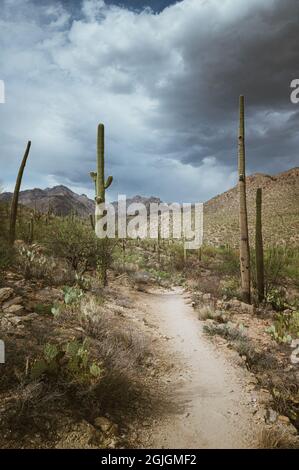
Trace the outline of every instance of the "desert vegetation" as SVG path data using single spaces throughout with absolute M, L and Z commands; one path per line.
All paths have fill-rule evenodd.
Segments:
M 0 301 L 2 338 L 5 342 L 8 360 L 3 367 L 0 383 L 3 446 L 46 447 L 113 447 L 126 444 L 130 423 L 156 413 L 162 400 L 155 368 L 154 351 L 151 345 L 151 332 L 146 322 L 131 315 L 133 292 L 146 293 L 153 287 L 167 289 L 177 285 L 184 287 L 189 294 L 199 320 L 204 322 L 203 331 L 212 341 L 225 341 L 256 379 L 256 387 L 268 393 L 272 416 L 298 431 L 299 425 L 298 388 L 299 306 L 298 296 L 299 258 L 297 246 L 293 243 L 265 243 L 267 192 L 258 186 L 254 188 L 255 198 L 247 200 L 245 168 L 245 139 L 244 98 L 240 97 L 239 147 L 239 190 L 236 204 L 239 214 L 239 223 L 235 231 L 239 237 L 239 247 L 234 241 L 212 244 L 213 218 L 207 217 L 208 229 L 204 236 L 204 244 L 197 250 L 186 251 L 183 239 L 163 239 L 158 226 L 158 239 L 107 239 L 99 236 L 105 228 L 101 206 L 105 201 L 105 192 L 112 183 L 112 177 L 104 178 L 104 125 L 98 125 L 97 146 L 97 171 L 90 173 L 95 186 L 95 215 L 88 213 L 84 216 L 72 210 L 62 216 L 50 207 L 42 211 L 18 203 L 22 177 L 30 148 L 28 143 L 20 168 L 12 200 L 0 200 Z M 267 430 L 260 437 L 260 446 L 277 447 L 288 441 L 283 430 Z M 250 236 L 253 225 L 247 214 L 255 213 L 254 237 Z M 148 406 L 148 400 L 156 405 L 156 410 Z

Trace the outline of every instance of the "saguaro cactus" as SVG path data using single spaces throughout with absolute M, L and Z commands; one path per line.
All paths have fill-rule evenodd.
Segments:
M 90 175 L 93 180 L 95 184 L 95 200 L 96 204 L 95 213 L 95 231 L 97 236 L 103 238 L 105 234 L 100 232 L 102 227 L 99 223 L 100 220 L 104 215 L 100 208 L 101 204 L 105 203 L 105 192 L 109 187 L 113 181 L 113 177 L 109 176 L 105 182 L 104 169 L 104 127 L 103 123 L 98 125 L 97 142 L 97 172 L 91 172 Z M 101 276 L 102 282 L 105 286 L 107 283 L 107 274 L 106 263 L 104 259 L 105 255 L 103 253 L 103 259 L 101 265 Z
M 19 193 L 25 166 L 27 161 L 31 145 L 31 141 L 28 141 L 26 149 L 20 166 L 16 181 L 13 197 L 11 205 L 10 218 L 9 241 L 12 246 L 15 241 L 16 225 L 18 206 Z
M 113 180 L 113 176 L 109 176 L 105 182 L 104 175 L 104 125 L 99 123 L 98 127 L 97 142 L 97 172 L 91 172 L 90 174 L 92 178 L 95 183 L 95 188 L 96 196 L 95 198 L 96 204 L 105 203 L 105 190 L 109 188 Z
M 257 283 L 258 299 L 261 303 L 264 299 L 264 263 L 263 248 L 262 225 L 262 189 L 258 187 L 256 194 L 256 235 L 255 239 L 256 257 L 256 273 Z
M 240 236 L 240 260 L 241 282 L 242 297 L 245 303 L 250 303 L 251 299 L 250 286 L 250 253 L 249 248 L 248 225 L 246 195 L 246 186 L 245 163 L 245 133 L 244 110 L 244 96 L 240 96 L 239 107 L 239 116 L 240 120 L 239 125 L 238 153 L 239 193 L 239 214 Z

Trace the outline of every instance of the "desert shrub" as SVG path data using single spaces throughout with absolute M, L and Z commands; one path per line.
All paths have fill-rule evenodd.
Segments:
M 286 311 L 276 314 L 274 322 L 266 331 L 279 343 L 289 343 L 292 341 L 292 337 L 299 338 L 299 311 L 286 310 Z
M 204 320 L 211 319 L 219 322 L 223 322 L 224 320 L 223 312 L 219 311 L 220 310 L 215 310 L 212 306 L 208 305 L 206 306 L 202 306 L 202 307 L 198 309 L 198 317 L 200 320 Z
M 214 247 L 209 245 L 203 245 L 202 248 L 202 257 L 205 261 L 209 259 L 210 258 L 215 259 L 217 255 L 217 248 Z
M 299 272 L 299 260 L 298 253 L 293 249 L 285 247 L 271 247 L 266 249 L 264 255 L 265 283 L 266 293 L 273 288 L 274 288 L 281 284 L 282 280 L 292 273 L 296 276 Z
M 233 341 L 245 339 L 243 338 L 246 337 L 244 330 L 244 327 L 240 326 L 239 327 L 235 327 L 231 322 L 229 322 L 225 324 L 217 324 L 211 323 L 204 325 L 203 329 L 204 329 L 205 333 L 209 335 L 210 336 L 218 335 L 223 337 L 226 339 Z
M 113 244 L 111 240 L 107 239 L 98 239 L 90 229 L 79 221 L 70 217 L 59 219 L 48 233 L 46 242 L 48 247 L 54 255 L 66 259 L 74 271 L 81 275 L 89 268 L 99 268 L 100 271 L 110 266 L 112 259 Z
M 6 239 L 0 238 L 0 286 L 2 285 L 4 276 L 5 270 L 14 264 L 15 256 L 15 251 L 8 243 Z
M 35 278 L 39 279 L 44 278 L 48 278 L 51 276 L 52 272 L 56 265 L 54 260 L 50 259 L 40 252 L 40 250 L 35 248 L 29 248 L 22 246 L 18 252 L 18 262 L 20 269 L 23 273 L 25 278 L 28 279 Z
M 184 249 L 183 245 L 178 243 L 173 243 L 169 248 L 169 259 L 170 269 L 177 271 L 181 271 L 183 270 L 185 266 L 184 255 Z
M 253 344 L 250 339 L 246 336 L 243 337 L 233 342 L 233 348 L 238 352 L 240 356 L 246 358 L 246 363 L 249 368 L 258 369 L 269 370 L 277 367 L 277 362 L 276 357 L 266 352 L 256 350 Z
M 66 286 L 63 288 L 64 298 L 64 302 L 66 305 L 70 305 L 79 301 L 83 295 L 83 291 L 80 289 L 73 286 L 69 287 L 70 286 Z
M 0 203 L 0 287 L 3 281 L 4 272 L 9 266 L 13 264 L 14 260 L 14 250 L 9 246 L 7 238 L 8 238 L 8 206 L 4 203 Z M 1 186 L 0 188 L 0 194 L 1 192 Z
M 221 280 L 220 283 L 220 291 L 221 295 L 226 297 L 228 299 L 236 298 L 240 298 L 240 286 L 238 278 L 234 277 L 229 277 L 231 278 L 226 278 Z
M 232 276 L 239 275 L 240 269 L 239 256 L 237 251 L 229 247 L 226 247 L 222 248 L 218 248 L 217 252 L 220 258 L 220 262 L 218 266 L 217 267 L 218 271 L 222 274 L 226 274 Z
M 32 380 L 37 380 L 44 376 L 51 377 L 62 374 L 65 380 L 67 379 L 82 382 L 91 382 L 100 377 L 102 373 L 102 368 L 98 363 L 90 360 L 90 354 L 87 346 L 86 341 L 81 342 L 74 340 L 61 346 L 49 343 L 44 345 L 42 356 L 34 361 L 30 369 L 30 376 Z
M 278 428 L 264 428 L 258 435 L 257 448 L 264 449 L 299 449 L 299 444 L 298 439 L 294 438 L 286 429 Z
M 280 288 L 273 288 L 269 290 L 268 291 L 265 298 L 266 303 L 271 304 L 272 308 L 278 311 L 284 310 L 287 306 L 286 297 L 285 291 Z

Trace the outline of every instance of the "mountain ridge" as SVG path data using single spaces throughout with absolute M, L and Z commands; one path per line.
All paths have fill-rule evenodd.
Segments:
M 255 217 L 255 194 L 258 187 L 263 189 L 263 227 L 265 244 L 299 244 L 299 166 L 275 175 L 270 175 L 262 173 L 256 173 L 246 177 L 247 198 L 250 241 L 254 241 Z M 238 206 L 238 185 L 228 190 L 215 196 L 204 203 L 204 241 L 209 244 L 218 245 L 227 244 L 238 246 L 238 217 L 239 213 Z M 64 185 L 58 185 L 51 188 L 39 189 L 41 188 L 28 189 L 20 192 L 19 203 L 43 213 L 50 210 L 57 215 L 65 216 L 72 212 L 77 214 L 81 217 L 85 217 L 94 212 L 94 201 L 83 194 L 79 195 Z M 127 199 L 127 206 L 133 202 L 145 204 L 147 210 L 151 202 L 162 203 L 161 199 L 155 196 L 147 197 L 137 195 Z M 0 201 L 9 202 L 13 193 L 6 192 L 0 195 Z M 117 200 L 112 203 L 117 211 Z

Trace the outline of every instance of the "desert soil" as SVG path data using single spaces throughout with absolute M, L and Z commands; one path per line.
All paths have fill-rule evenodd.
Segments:
M 162 412 L 152 423 L 146 422 L 143 428 L 138 431 L 138 448 L 250 448 L 255 446 L 257 435 L 261 426 L 261 410 L 257 408 L 257 399 L 252 396 L 252 375 L 236 363 L 236 357 L 232 351 L 221 351 L 203 334 L 201 322 L 197 318 L 186 293 L 180 287 L 169 290 L 155 290 L 149 293 L 136 293 L 136 300 L 145 314 L 147 323 L 152 326 L 162 341 L 158 341 L 158 348 L 162 349 L 163 356 L 168 358 L 170 367 L 162 378 L 168 386 L 168 396 Z

